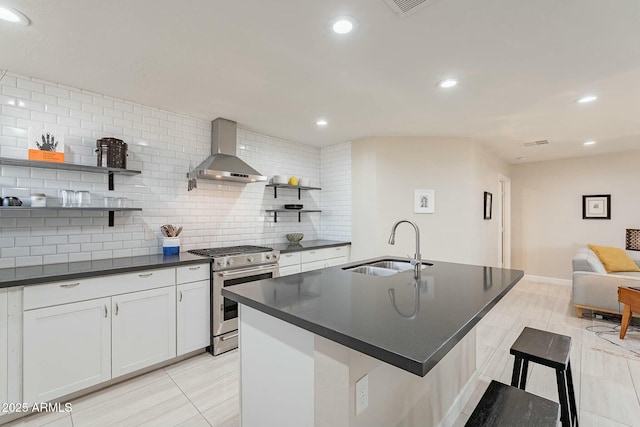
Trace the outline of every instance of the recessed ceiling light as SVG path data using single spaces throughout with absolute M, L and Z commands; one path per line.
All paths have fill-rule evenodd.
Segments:
M 583 143 L 583 145 L 588 146 L 595 145 L 596 143 L 596 141 L 592 141 L 594 140 L 590 141 L 587 141 Z
M 517 157 L 516 160 L 525 160 L 528 158 L 524 156 L 519 156 L 521 157 Z
M 317 125 L 320 126 L 326 126 L 328 124 L 327 120 L 323 119 L 318 119 L 316 122 Z
M 451 88 L 457 85 L 458 83 L 459 82 L 455 79 L 451 78 L 447 78 L 439 82 L 438 85 L 441 88 Z
M 354 32 L 358 26 L 358 21 L 354 18 L 350 16 L 338 16 L 330 21 L 330 26 L 333 31 L 338 34 L 346 34 Z
M 25 15 L 18 11 L 12 8 L 5 6 L 0 5 L 0 20 L 24 26 L 29 25 L 29 19 Z
M 582 97 L 577 100 L 578 103 L 587 103 L 592 102 L 598 99 L 598 97 L 594 95 L 587 95 Z

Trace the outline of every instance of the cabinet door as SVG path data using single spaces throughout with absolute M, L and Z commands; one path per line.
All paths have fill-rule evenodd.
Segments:
M 0 289 L 0 403 L 4 402 L 8 402 L 8 322 L 8 304 L 7 291 L 3 289 Z M 3 411 L 0 411 L 0 416 L 3 415 Z
M 112 374 L 114 378 L 174 357 L 176 353 L 175 287 L 170 286 L 163 288 L 131 293 L 112 297 Z
M 308 262 L 301 264 L 301 271 L 304 272 L 320 269 L 326 267 L 326 261 L 324 260 L 319 260 L 321 261 Z
M 48 401 L 75 391 L 109 380 L 111 376 L 111 321 L 109 313 L 110 297 L 27 311 L 23 314 L 24 326 L 24 402 L 31 403 Z
M 209 346 L 211 338 L 210 335 L 210 309 L 211 305 L 210 294 L 210 280 L 204 280 L 196 282 L 177 286 L 177 356 Z
M 279 268 L 279 273 L 280 277 L 286 276 L 299 273 L 301 272 L 301 268 L 300 264 L 295 264 L 297 265 L 292 265 Z
M 339 265 L 348 263 L 349 261 L 348 257 L 341 257 L 337 258 L 333 258 L 326 260 L 326 265 L 327 267 L 331 267 Z

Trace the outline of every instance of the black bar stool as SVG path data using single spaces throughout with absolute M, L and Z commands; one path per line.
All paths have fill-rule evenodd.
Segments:
M 531 328 L 526 326 L 523 331 L 512 346 L 510 352 L 515 358 L 511 385 L 525 391 L 529 361 L 555 369 L 561 412 L 562 427 L 579 427 L 569 355 L 571 346 L 571 337 Z
M 556 427 L 559 413 L 559 404 L 549 400 L 508 385 L 492 380 L 489 386 L 464 427 L 490 427 L 495 426 L 505 427 L 509 426 L 518 427 Z

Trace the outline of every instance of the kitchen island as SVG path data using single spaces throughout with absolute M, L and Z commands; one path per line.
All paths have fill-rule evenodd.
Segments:
M 469 397 L 470 391 L 467 385 L 475 374 L 475 325 L 523 276 L 523 271 L 441 262 L 425 266 L 419 279 L 415 279 L 413 270 L 400 271 L 391 275 L 381 276 L 358 273 L 348 269 L 383 259 L 405 261 L 401 258 L 385 257 L 290 276 L 227 287 L 222 291 L 224 296 L 240 303 L 240 336 L 242 424 L 246 427 L 268 424 L 286 426 L 338 425 L 342 426 L 449 425 Z M 366 375 L 368 407 L 360 411 L 356 401 L 356 383 Z

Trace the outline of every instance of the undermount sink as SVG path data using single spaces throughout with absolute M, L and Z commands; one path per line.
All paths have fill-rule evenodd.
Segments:
M 399 270 L 395 270 L 366 265 L 352 268 L 346 270 L 354 272 L 368 275 L 381 276 L 386 276 L 395 274 L 399 272 Z
M 346 269 L 345 270 L 368 275 L 383 276 L 392 275 L 404 271 L 413 270 L 414 266 L 408 261 L 387 260 L 373 261 L 372 263 Z M 422 262 L 421 268 L 423 269 L 434 264 Z
M 377 267 L 394 270 L 401 271 L 411 270 L 415 267 L 409 262 L 384 260 L 386 261 L 381 261 L 370 264 L 369 265 L 373 267 Z M 422 268 L 426 267 L 422 264 Z

